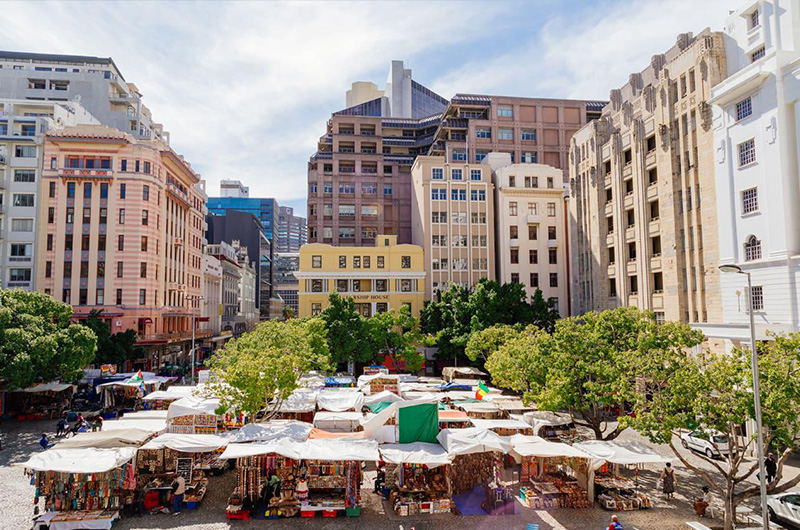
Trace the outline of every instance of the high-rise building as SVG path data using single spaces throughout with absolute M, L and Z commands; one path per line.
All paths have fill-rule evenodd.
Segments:
M 256 306 L 261 309 L 265 319 L 269 301 L 273 294 L 270 249 L 270 244 L 263 231 L 263 227 L 258 217 L 249 212 L 236 210 L 223 210 L 223 214 L 209 213 L 206 218 L 208 227 L 206 233 L 207 242 L 212 245 L 218 245 L 224 242 L 233 247 L 236 240 L 248 252 L 248 263 L 252 264 L 255 270 L 258 293 L 256 300 Z
M 127 82 L 111 58 L 50 54 L 0 51 L 0 99 L 11 99 L 79 103 L 100 122 L 140 139 L 159 139 L 169 144 L 169 133 L 165 132 L 162 125 L 154 122 L 150 111 L 142 102 L 142 95 L 135 84 Z
M 276 252 L 285 253 L 294 253 L 299 252 L 300 247 L 307 242 L 306 218 L 294 215 L 294 211 L 292 207 L 279 206 Z
M 209 254 L 206 247 L 203 257 L 203 287 L 202 318 L 207 319 L 208 324 L 207 328 L 213 337 L 219 336 L 222 330 L 221 317 L 222 313 L 221 309 L 222 299 L 222 265 L 219 259 L 213 255 Z
M 223 333 L 229 333 L 237 337 L 246 331 L 250 331 L 259 323 L 259 317 L 256 307 L 256 270 L 249 258 L 248 249 L 235 239 L 231 244 L 224 242 L 208 245 L 206 252 L 219 260 L 222 271 L 221 325 Z
M 750 345 L 748 295 L 753 305 L 757 340 L 771 340 L 766 332 L 798 332 L 800 316 L 800 286 L 797 279 L 800 268 L 800 182 L 798 178 L 798 135 L 800 97 L 794 88 L 798 79 L 795 63 L 800 59 L 799 33 L 795 20 L 800 14 L 800 4 L 796 2 L 754 1 L 730 14 L 725 24 L 724 37 L 728 78 L 714 86 L 709 102 L 712 106 L 713 150 L 713 169 L 709 165 L 709 174 L 716 174 L 716 211 L 719 227 L 719 262 L 708 266 L 735 265 L 751 275 L 752 291 L 748 294 L 746 277 L 738 274 L 720 275 L 721 311 L 704 323 L 697 325 L 707 336 L 724 339 L 727 347 Z M 706 246 L 717 241 L 706 241 Z
M 450 163 L 479 163 L 490 152 L 504 152 L 510 155 L 512 163 L 540 163 L 563 169 L 567 167 L 567 156 L 571 136 L 586 123 L 598 117 L 605 103 L 593 101 L 457 94 L 452 99 L 444 112 L 428 154 L 444 157 Z
M 193 318 L 201 316 L 199 297 L 202 293 L 203 269 L 203 203 L 205 196 L 198 177 L 186 162 L 161 140 L 139 140 L 128 134 L 102 125 L 85 125 L 48 132 L 45 136 L 41 199 L 37 208 L 42 225 L 39 231 L 36 273 L 37 289 L 74 306 L 74 318 L 86 318 L 92 310 L 102 310 L 114 333 L 131 329 L 137 332 L 137 342 L 159 357 L 157 362 L 176 361 L 181 352 L 186 353 L 189 348 Z M 201 339 L 211 333 L 204 329 L 196 331 Z
M 572 310 L 577 313 L 629 305 L 653 311 L 657 319 L 699 323 L 718 321 L 721 313 L 718 264 L 719 260 L 714 173 L 714 137 L 710 104 L 711 88 L 726 77 L 725 47 L 722 34 L 705 30 L 698 35 L 680 34 L 674 47 L 652 58 L 649 67 L 632 75 L 623 87 L 611 91 L 610 103 L 603 109 L 601 118 L 590 123 L 572 136 L 569 170 L 571 185 L 571 238 Z
M 413 185 L 411 218 L 412 222 L 413 243 L 424 249 L 425 269 L 430 273 L 425 292 L 427 300 L 438 291 L 446 290 L 451 283 L 471 287 L 481 279 L 495 279 L 494 187 L 492 183 L 491 166 L 486 164 L 448 163 L 442 156 L 418 156 L 412 169 Z
M 411 71 L 403 66 L 402 61 L 392 61 L 385 90 L 381 91 L 371 83 L 354 83 L 347 97 L 348 107 L 333 114 L 327 125 L 326 134 L 320 138 L 317 152 L 311 157 L 308 167 L 308 241 L 353 246 L 372 246 L 378 234 L 396 234 L 400 243 L 410 243 L 411 180 L 410 169 L 416 156 L 427 152 L 439 121 L 440 114 L 447 106 L 448 101 L 411 79 Z
M 491 166 L 495 192 L 496 236 L 497 280 L 501 283 L 515 282 L 524 285 L 529 299 L 540 289 L 544 298 L 553 300 L 556 308 L 563 315 L 569 315 L 568 241 L 567 206 L 567 194 L 561 170 L 547 165 L 520 163 L 511 165 L 509 153 L 489 153 L 483 161 Z
M 44 134 L 63 127 L 99 122 L 78 103 L 0 99 L 0 287 L 33 289 L 36 275 L 36 242 L 41 223 L 37 215 L 43 156 Z
M 294 253 L 277 253 L 275 263 L 276 267 L 275 272 L 275 292 L 277 296 L 281 298 L 286 306 L 290 307 L 294 310 L 295 315 L 299 314 L 298 281 L 294 273 L 299 270 L 300 261 L 299 252 Z
M 424 300 L 426 277 L 422 248 L 416 245 L 398 244 L 396 235 L 379 235 L 373 247 L 337 247 L 317 242 L 303 246 L 299 254 L 300 263 L 299 270 L 295 274 L 299 282 L 299 317 L 316 316 L 327 307 L 330 293 L 336 292 L 354 299 L 356 310 L 365 317 L 405 306 L 409 307 L 414 316 L 419 316 Z
M 264 315 L 265 308 L 269 306 L 266 302 L 274 297 L 274 291 L 272 287 L 274 283 L 274 256 L 278 235 L 278 205 L 274 198 L 257 198 L 249 197 L 249 189 L 236 180 L 222 181 L 221 190 L 222 197 L 211 197 L 208 201 L 208 210 L 210 214 L 219 215 L 225 215 L 229 211 L 237 211 L 251 214 L 257 218 L 261 224 L 263 233 L 266 237 L 266 241 L 255 247 L 248 243 L 248 248 L 260 248 L 261 256 L 260 264 L 257 268 L 259 276 L 259 307 Z

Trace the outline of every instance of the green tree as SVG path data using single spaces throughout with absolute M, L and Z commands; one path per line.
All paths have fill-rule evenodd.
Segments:
M 465 354 L 470 360 L 474 362 L 479 359 L 486 361 L 491 354 L 495 352 L 509 341 L 519 336 L 520 332 L 519 326 L 512 326 L 504 324 L 496 324 L 491 327 L 475 332 L 471 334 L 465 349 Z
M 677 323 L 657 324 L 651 313 L 630 307 L 584 314 L 579 318 L 559 319 L 551 335 L 533 326 L 509 341 L 490 356 L 486 364 L 495 384 L 521 392 L 526 401 L 535 403 L 540 410 L 567 410 L 573 417 L 575 423 L 591 429 L 597 439 L 608 440 L 616 438 L 624 427 L 617 420 L 614 411 L 623 411 L 636 397 L 637 382 L 636 375 L 632 368 L 657 355 L 678 354 L 702 342 L 702 334 L 685 325 Z
M 420 370 L 424 357 L 417 348 L 421 341 L 421 336 L 419 332 L 418 319 L 412 316 L 410 308 L 403 306 L 398 309 L 375 314 L 368 321 L 369 333 L 372 343 L 378 352 L 386 352 L 395 364 L 399 361 L 405 364 L 405 370 L 412 374 Z
M 456 285 L 451 285 L 446 291 L 438 293 L 436 299 L 426 303 L 420 317 L 421 331 L 427 335 L 427 343 L 439 347 L 439 358 L 454 358 L 465 353 L 465 349 L 472 334 L 498 324 L 526 326 L 530 324 L 551 332 L 559 315 L 555 309 L 553 300 L 545 300 L 538 289 L 529 302 L 523 285 L 516 282 L 503 284 L 483 279 L 472 290 Z
M 370 335 L 370 327 L 367 322 L 355 309 L 353 297 L 344 297 L 334 291 L 329 297 L 329 304 L 322 312 L 320 316 L 324 323 L 327 331 L 327 338 L 333 362 L 339 364 L 352 362 L 357 363 L 370 363 L 375 359 L 377 351 Z
M 731 530 L 734 526 L 735 509 L 741 502 L 760 494 L 759 486 L 750 481 L 758 472 L 758 462 L 744 459 L 745 453 L 754 448 L 756 433 L 741 437 L 739 426 L 754 420 L 754 406 L 750 352 L 736 349 L 731 354 L 695 356 L 687 356 L 676 350 L 659 348 L 642 357 L 642 363 L 635 366 L 636 376 L 646 391 L 638 395 L 634 406 L 635 416 L 624 419 L 626 423 L 654 442 L 667 444 L 686 467 L 704 480 L 709 487 L 721 497 L 725 507 L 724 530 Z M 779 454 L 776 479 L 768 485 L 768 494 L 777 494 L 795 487 L 800 481 L 800 476 L 783 481 L 783 472 L 786 459 L 800 447 L 800 416 L 797 412 L 797 404 L 800 400 L 800 333 L 787 336 L 774 336 L 772 341 L 759 347 L 758 362 L 765 447 L 774 446 Z M 720 462 L 701 454 L 694 455 L 718 472 L 713 474 L 693 464 L 677 446 L 675 436 L 684 430 L 694 430 L 698 428 L 718 432 L 724 435 L 735 450 Z
M 293 307 L 291 306 L 285 305 L 282 311 L 282 315 L 284 320 L 288 320 L 296 317 L 296 313 Z
M 48 381 L 59 379 L 71 381 L 80 377 L 84 368 L 91 362 L 95 353 L 97 337 L 88 327 L 71 323 L 72 307 L 42 293 L 17 290 L 0 290 L 0 377 L 5 383 L 6 389 L 26 388 L 37 380 Z
M 97 349 L 93 362 L 97 364 L 109 364 L 122 365 L 125 361 L 138 359 L 144 356 L 144 349 L 136 345 L 137 336 L 136 331 L 132 329 L 112 334 L 110 325 L 102 319 L 102 311 L 92 310 L 87 319 L 83 324 L 94 332 L 97 337 Z
M 261 410 L 266 410 L 265 420 L 274 416 L 284 399 L 297 388 L 299 378 L 313 370 L 326 370 L 330 368 L 330 359 L 324 322 L 320 318 L 294 319 L 284 322 L 276 321 L 264 321 L 257 326 L 254 331 L 248 332 L 231 341 L 208 362 L 210 373 L 208 393 L 220 399 L 220 409 L 245 412 L 254 418 Z

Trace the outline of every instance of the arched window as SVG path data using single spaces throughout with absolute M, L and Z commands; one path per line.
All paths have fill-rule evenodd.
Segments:
M 754 235 L 750 235 L 747 239 L 744 246 L 745 250 L 745 261 L 751 261 L 761 259 L 762 255 L 761 248 L 761 242 Z

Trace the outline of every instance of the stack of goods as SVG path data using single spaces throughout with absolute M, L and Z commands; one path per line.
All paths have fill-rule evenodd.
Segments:
M 208 479 L 202 476 L 193 477 L 193 482 L 187 486 L 187 488 L 184 499 L 187 504 L 187 507 L 191 508 L 203 499 L 208 485 Z
M 598 500 L 603 508 L 617 511 L 642 509 L 651 507 L 651 500 L 644 494 L 636 491 L 636 485 L 634 481 L 617 475 L 597 475 L 595 478 L 595 485 L 596 489 L 599 493 Z
M 394 392 L 392 393 L 398 394 L 398 379 L 389 377 L 378 377 L 370 382 L 370 390 L 372 394 L 376 394 L 385 391 Z
M 430 513 L 446 513 L 450 511 L 451 505 L 446 466 L 429 469 L 423 465 L 406 464 L 401 468 L 403 485 L 397 491 L 393 491 L 390 499 L 396 513 L 402 516 Z
M 169 448 L 162 449 L 153 449 L 151 450 L 141 449 L 137 452 L 136 461 L 137 474 L 160 474 L 172 472 L 176 469 L 177 459 L 180 453 Z
M 222 419 L 224 425 L 226 429 L 234 429 L 239 428 L 243 426 L 247 423 L 247 417 L 243 413 L 237 414 L 226 413 Z
M 226 517 L 229 519 L 234 519 L 249 520 L 250 516 L 250 511 L 244 509 L 244 501 L 237 487 L 228 498 L 226 509 Z
M 134 468 L 133 464 L 127 463 L 121 467 L 108 472 L 89 474 L 52 472 L 37 472 L 35 481 L 36 489 L 36 497 L 42 496 L 46 498 L 45 505 L 47 511 L 108 510 L 119 510 L 125 503 L 125 497 L 130 498 L 135 487 Z
M 293 460 L 272 454 L 247 457 L 237 459 L 237 464 L 239 481 L 238 490 L 239 494 L 252 501 L 256 501 L 259 497 L 264 484 L 273 473 L 282 480 L 288 479 L 290 475 L 296 474 Z
M 102 511 L 77 511 L 61 513 L 57 514 L 49 521 L 48 525 L 54 525 L 58 523 L 73 523 L 68 525 L 71 528 L 80 528 L 85 526 L 79 526 L 74 523 L 82 522 L 107 520 L 112 521 L 118 517 L 118 513 L 110 510 Z M 112 522 L 108 522 L 108 527 L 111 527 Z M 96 527 L 93 524 L 92 528 Z M 68 526 L 65 524 L 62 526 Z
M 344 488 L 346 484 L 346 478 L 345 473 L 346 467 L 345 463 L 335 463 L 310 461 L 308 468 L 309 475 L 308 479 L 309 489 L 323 489 Z
M 474 454 L 458 455 L 455 459 L 451 467 L 451 482 L 453 490 L 457 492 L 470 490 L 477 484 L 490 481 L 494 478 L 494 457 L 492 453 L 472 453 Z
M 566 484 L 560 487 L 562 494 L 562 507 L 567 508 L 587 508 L 591 507 L 591 503 L 589 501 L 586 490 L 582 489 L 576 484 Z
M 345 473 L 346 477 L 345 506 L 349 508 L 353 508 L 360 505 L 360 485 L 362 481 L 360 463 L 353 461 L 348 461 L 346 464 L 346 469 Z
M 170 433 L 187 434 L 216 434 L 218 430 L 217 425 L 217 417 L 213 415 L 199 414 L 201 415 L 192 415 L 178 416 L 171 419 L 168 430 Z
M 385 477 L 385 487 L 390 490 L 394 490 L 397 484 L 399 464 L 388 464 L 386 468 Z
M 212 452 L 200 453 L 196 453 L 194 457 L 194 469 L 219 472 L 227 466 L 227 460 L 219 460 L 220 451 L 210 451 Z

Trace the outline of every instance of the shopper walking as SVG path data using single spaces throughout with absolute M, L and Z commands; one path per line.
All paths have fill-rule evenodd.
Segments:
M 777 472 L 777 463 L 773 453 L 769 453 L 765 460 L 764 464 L 766 475 L 767 483 L 771 483 L 775 479 Z
M 613 515 L 611 519 L 611 523 L 609 525 L 607 530 L 623 530 L 623 527 L 621 523 L 620 523 L 617 515 Z
M 178 474 L 173 482 L 173 515 L 177 515 L 181 513 L 182 509 L 183 500 L 186 489 L 186 483 L 184 477 Z
M 668 499 L 672 499 L 677 485 L 677 480 L 675 476 L 674 470 L 670 463 L 666 463 L 660 477 L 662 481 L 662 491 Z

